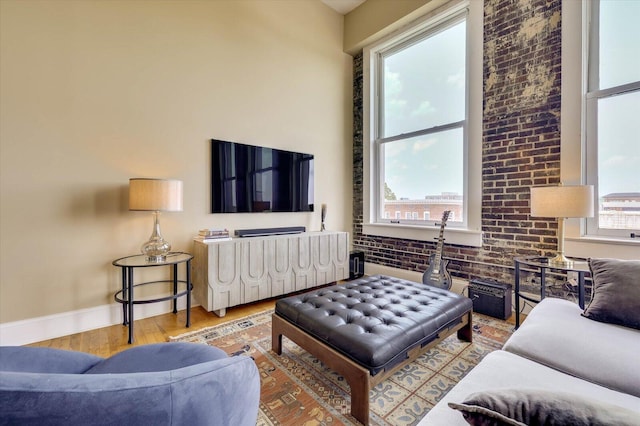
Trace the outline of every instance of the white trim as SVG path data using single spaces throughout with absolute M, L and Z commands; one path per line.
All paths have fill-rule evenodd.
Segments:
M 122 305 L 118 303 L 106 305 L 23 320 L 0 324 L 0 346 L 19 346 L 70 335 L 119 324 L 123 327 L 122 322 Z M 159 302 L 158 303 L 144 304 L 134 306 L 134 320 L 146 318 L 172 312 L 172 302 Z M 178 301 L 178 311 L 186 309 L 186 297 L 181 297 Z
M 432 241 L 439 236 L 439 228 L 427 228 L 423 226 L 404 224 L 400 225 L 396 224 L 374 223 L 364 224 L 362 227 L 362 233 L 366 235 L 382 236 L 386 237 L 408 239 L 422 241 Z M 451 244 L 474 247 L 482 247 L 482 232 L 455 228 L 446 228 L 445 237 L 447 244 Z
M 407 280 L 414 282 L 421 283 L 423 273 L 405 270 L 382 265 L 365 262 L 365 267 L 364 271 L 366 275 L 385 275 Z M 460 294 L 466 293 L 466 289 L 469 281 L 453 277 L 452 282 L 452 287 L 450 291 Z
M 569 257 L 590 258 L 611 258 L 627 260 L 636 260 L 640 259 L 640 241 L 619 240 L 609 237 L 602 237 L 585 236 L 578 238 L 569 238 L 565 237 L 565 252 Z
M 561 144 L 561 181 L 566 185 L 577 185 L 582 183 L 583 177 L 581 159 L 585 157 L 582 148 L 582 118 L 583 111 L 582 102 L 583 84 L 584 80 L 582 62 L 583 55 L 582 12 L 582 2 L 562 2 L 562 19 L 561 64 L 562 69 L 561 80 L 561 118 L 560 122 Z

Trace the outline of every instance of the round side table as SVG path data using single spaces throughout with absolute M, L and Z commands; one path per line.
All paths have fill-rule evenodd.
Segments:
M 133 255 L 114 260 L 111 264 L 122 269 L 122 289 L 114 295 L 115 301 L 123 305 L 123 325 L 129 325 L 128 344 L 133 343 L 134 305 L 160 302 L 173 300 L 173 314 L 177 313 L 177 299 L 186 295 L 186 327 L 190 327 L 191 292 L 193 287 L 191 279 L 191 265 L 192 255 L 184 252 L 172 252 L 167 255 L 165 260 L 161 262 L 149 261 L 146 255 Z M 134 269 L 139 268 L 151 268 L 165 266 L 172 268 L 172 279 L 143 282 L 135 284 L 134 279 Z M 173 287 L 169 295 L 160 297 L 135 299 L 134 289 L 143 286 L 159 285 L 171 283 Z M 178 267 L 181 263 L 185 265 L 185 280 L 178 279 Z
M 553 264 L 551 258 L 543 257 L 514 257 L 515 270 L 514 285 L 515 298 L 516 330 L 520 325 L 520 298 L 536 304 L 546 297 L 546 290 L 547 284 L 546 279 L 548 274 L 556 272 L 564 273 L 571 272 L 575 272 L 578 277 L 578 301 L 580 308 L 584 309 L 585 301 L 585 274 L 589 274 L 590 272 L 587 262 L 578 260 L 574 261 L 572 266 L 565 266 Z M 523 295 L 520 290 L 520 286 L 521 270 L 525 269 L 540 276 L 540 298 L 536 299 Z

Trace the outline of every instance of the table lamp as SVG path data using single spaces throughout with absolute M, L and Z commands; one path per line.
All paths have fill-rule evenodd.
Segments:
M 564 222 L 565 218 L 578 218 L 593 217 L 594 213 L 594 197 L 593 186 L 588 185 L 570 186 L 559 186 L 531 187 L 531 217 L 553 217 L 558 219 L 558 251 L 557 256 L 550 260 L 550 264 L 562 267 L 573 267 L 573 262 L 565 257 L 564 252 Z
M 159 216 L 161 211 L 182 211 L 183 207 L 183 186 L 182 181 L 170 179 L 132 178 L 129 181 L 129 210 L 134 211 L 152 211 L 154 215 L 154 224 L 153 231 L 149 240 L 142 245 L 141 252 L 147 256 L 147 260 L 151 262 L 165 262 L 167 253 L 171 250 L 171 245 L 163 239 L 160 231 Z

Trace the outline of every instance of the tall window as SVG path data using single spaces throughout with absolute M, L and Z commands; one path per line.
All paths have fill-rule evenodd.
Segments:
M 377 202 L 376 217 L 384 221 L 384 210 L 398 200 L 408 200 L 424 204 L 444 202 L 445 194 L 464 194 L 464 169 L 466 106 L 466 10 L 461 12 L 437 22 L 376 52 L 374 62 L 376 84 L 374 88 L 376 102 L 374 106 L 378 118 L 374 126 L 375 131 L 373 149 L 377 158 L 378 185 L 374 188 Z M 407 214 L 405 219 L 415 222 L 424 222 L 423 218 Z M 464 202 L 461 196 L 460 205 Z
M 413 24 L 383 38 L 363 50 L 363 132 L 364 183 L 363 234 L 432 241 L 440 228 L 433 211 L 454 210 L 456 220 L 448 222 L 448 243 L 478 247 L 482 244 L 481 221 L 482 97 L 483 3 L 478 1 L 452 1 L 432 10 Z M 385 217 L 385 212 L 399 210 L 421 213 L 391 219 Z
M 588 220 L 587 233 L 591 235 L 629 237 L 631 231 L 640 231 L 640 27 L 637 22 L 640 17 L 640 2 L 624 0 L 592 0 L 585 16 L 589 35 L 588 46 L 587 79 L 585 99 L 586 161 L 587 181 L 596 188 L 595 218 Z

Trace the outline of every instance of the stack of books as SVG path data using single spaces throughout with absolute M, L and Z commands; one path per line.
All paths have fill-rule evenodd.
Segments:
M 204 242 L 205 243 L 219 241 L 231 240 L 231 238 L 228 229 L 203 229 L 198 232 L 198 235 L 193 240 Z

